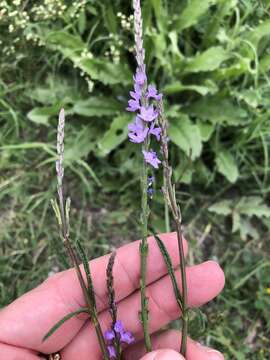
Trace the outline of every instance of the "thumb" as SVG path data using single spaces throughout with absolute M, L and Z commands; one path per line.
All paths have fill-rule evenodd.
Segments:
M 185 360 L 184 357 L 175 351 L 170 349 L 161 349 L 163 350 L 159 350 L 151 352 L 142 357 L 140 360 Z

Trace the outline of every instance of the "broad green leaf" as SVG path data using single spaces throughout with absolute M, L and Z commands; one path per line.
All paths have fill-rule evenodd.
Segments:
M 207 95 L 208 93 L 213 94 L 218 90 L 215 84 L 209 82 L 208 84 L 202 85 L 195 85 L 191 84 L 189 85 L 185 85 L 180 82 L 175 82 L 168 85 L 163 89 L 164 93 L 169 95 L 185 91 L 193 91 L 198 93 L 203 96 Z
M 185 73 L 192 73 L 203 72 L 212 71 L 218 68 L 221 64 L 223 62 L 229 57 L 227 52 L 220 46 L 216 46 L 218 47 L 212 47 L 208 49 L 204 52 L 195 56 L 194 58 L 188 60 L 187 64 L 184 70 Z
M 85 44 L 84 43 L 79 36 L 75 36 L 70 34 L 66 31 L 62 30 L 58 31 L 53 31 L 48 33 L 46 37 L 46 39 L 47 43 L 59 46 L 59 50 L 81 51 L 85 48 Z
M 269 38 L 270 32 L 270 20 L 266 20 L 255 28 L 251 30 L 250 31 L 247 35 L 246 38 L 248 40 L 256 47 L 257 47 L 260 41 L 263 37 L 268 36 Z
M 208 208 L 209 211 L 217 214 L 226 216 L 231 214 L 232 212 L 232 201 L 230 200 L 223 200 L 216 203 L 215 203 Z
M 229 182 L 234 183 L 235 183 L 239 176 L 238 168 L 235 160 L 231 153 L 228 151 L 224 150 L 217 153 L 216 160 L 217 168 L 220 173 L 226 177 Z
M 115 64 L 106 59 L 94 59 L 84 58 L 77 61 L 76 65 L 95 80 L 98 80 L 103 83 L 107 85 L 107 84 L 111 85 L 116 84 L 129 85 L 132 81 L 132 75 L 126 64 Z
M 67 165 L 68 165 L 77 161 L 80 159 L 84 158 L 95 148 L 98 134 L 96 130 L 89 125 L 85 126 L 72 137 L 66 137 L 65 156 L 64 158 Z
M 58 113 L 60 109 L 61 105 L 59 103 L 55 104 L 56 105 L 45 107 L 37 107 L 28 112 L 27 117 L 33 122 L 37 124 L 47 125 L 49 124 L 49 120 L 51 116 L 56 116 Z
M 209 96 L 199 100 L 195 102 L 190 106 L 183 108 L 183 111 L 190 115 L 195 116 L 201 119 L 210 120 L 214 124 L 218 123 L 223 124 L 227 124 L 233 126 L 237 126 L 240 124 L 246 123 L 246 119 L 248 115 L 245 109 L 242 108 L 233 104 L 229 98 L 222 98 L 215 96 L 211 97 Z
M 75 102 L 73 109 L 74 113 L 84 116 L 89 117 L 93 117 L 110 116 L 121 110 L 122 110 L 123 107 L 121 103 L 120 103 L 116 100 L 112 98 L 106 97 L 90 97 L 90 98 L 86 100 L 82 100 Z
M 179 31 L 187 28 L 199 22 L 200 17 L 206 13 L 210 6 L 216 3 L 216 0 L 191 0 L 189 1 L 188 1 L 186 6 L 183 10 L 180 15 L 181 16 L 177 15 L 177 19 L 175 22 L 174 27 Z
M 214 125 L 210 123 L 199 121 L 198 120 L 197 125 L 199 128 L 201 136 L 203 142 L 207 142 L 211 137 L 215 129 Z
M 100 156 L 105 156 L 108 154 L 118 146 L 126 139 L 128 131 L 127 126 L 130 121 L 130 116 L 128 115 L 120 115 L 114 119 L 109 129 L 104 135 L 102 139 L 98 141 L 98 145 L 99 153 Z
M 236 207 L 237 211 L 244 215 L 251 217 L 253 216 L 257 216 L 258 218 L 265 217 L 270 217 L 270 207 L 269 207 L 264 203 L 262 198 L 257 196 L 249 196 L 251 197 L 246 197 L 242 198 L 240 202 L 238 203 Z
M 202 141 L 199 128 L 194 124 L 190 120 L 187 116 L 181 115 L 176 119 L 170 120 L 170 125 L 168 130 L 168 134 L 173 143 L 174 143 L 180 148 L 189 156 L 191 155 L 192 160 L 200 156 L 202 149 Z

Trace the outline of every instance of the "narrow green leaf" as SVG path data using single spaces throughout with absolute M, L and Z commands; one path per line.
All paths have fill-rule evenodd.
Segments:
M 218 171 L 227 178 L 228 182 L 235 183 L 239 176 L 238 168 L 235 160 L 231 153 L 228 151 L 224 150 L 219 152 L 216 157 L 216 162 Z
M 163 257 L 165 263 L 167 267 L 168 273 L 171 279 L 172 284 L 176 300 L 181 311 L 182 311 L 182 298 L 176 279 L 174 270 L 172 264 L 170 256 L 163 242 L 158 235 L 157 235 L 153 233 L 153 235 L 155 238 L 155 239 Z
M 87 256 L 83 247 L 79 241 L 77 241 L 76 244 L 77 249 L 83 264 L 84 270 L 86 275 L 88 288 L 89 293 L 94 309 L 96 309 L 96 301 L 95 296 L 93 283 L 90 269 L 89 262 Z
M 73 317 L 81 313 L 88 313 L 88 309 L 86 308 L 81 308 L 77 310 L 68 314 L 55 324 L 43 338 L 42 340 L 43 342 L 45 341 L 55 332 L 67 321 Z

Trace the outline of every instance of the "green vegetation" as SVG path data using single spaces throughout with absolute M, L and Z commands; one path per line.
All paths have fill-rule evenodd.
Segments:
M 0 305 L 4 305 L 45 279 L 49 273 L 69 266 L 59 243 L 57 225 L 49 202 L 56 190 L 55 161 L 55 143 L 58 111 L 64 105 L 67 114 L 66 135 L 66 186 L 72 198 L 71 224 L 72 238 L 84 241 L 90 257 L 97 256 L 124 242 L 137 237 L 139 209 L 139 163 L 136 147 L 127 141 L 126 124 L 131 120 L 125 109 L 134 69 L 131 9 L 128 1 L 92 0 L 63 1 L 59 0 L 27 1 L 0 1 L 0 42 L 1 46 L 0 93 Z M 266 0 L 149 0 L 144 2 L 144 19 L 148 67 L 153 81 L 166 96 L 166 108 L 170 123 L 171 158 L 175 168 L 174 176 L 178 184 L 177 193 L 181 203 L 186 236 L 190 243 L 189 264 L 210 258 L 218 260 L 226 271 L 227 286 L 217 301 L 202 309 L 205 314 L 193 321 L 193 334 L 224 352 L 228 359 L 270 359 L 270 282 L 269 278 L 270 184 L 269 144 L 270 140 L 270 19 L 270 3 Z M 157 179 L 151 221 L 156 231 L 165 231 L 164 215 L 159 188 L 162 179 Z

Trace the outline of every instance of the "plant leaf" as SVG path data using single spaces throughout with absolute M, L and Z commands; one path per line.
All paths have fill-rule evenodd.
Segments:
M 180 115 L 180 118 L 170 121 L 170 125 L 168 131 L 169 136 L 173 143 L 174 143 L 180 148 L 189 156 L 191 155 L 191 159 L 193 160 L 198 157 L 201 153 L 202 149 L 202 141 L 199 129 L 197 125 L 192 123 L 189 118 L 185 115 Z
M 27 115 L 28 119 L 37 124 L 48 125 L 50 117 L 53 116 L 57 115 L 61 106 L 60 103 L 59 103 L 54 104 L 54 105 L 46 107 L 36 107 L 31 110 Z
M 208 49 L 204 52 L 198 55 L 191 59 L 188 59 L 188 62 L 184 70 L 184 73 L 192 73 L 203 72 L 212 71 L 218 68 L 219 68 L 220 64 L 228 58 L 228 53 L 220 46 L 216 46 L 218 47 L 212 47 Z
M 221 98 L 217 96 L 207 96 L 195 102 L 190 106 L 184 108 L 181 110 L 187 113 L 187 114 L 198 117 L 200 119 L 210 120 L 214 124 L 220 123 L 221 124 L 227 124 L 233 126 L 237 126 L 241 124 L 246 123 L 248 114 L 246 110 L 235 105 L 227 98 Z
M 225 150 L 218 152 L 216 159 L 217 168 L 220 173 L 226 177 L 229 182 L 234 183 L 235 183 L 239 176 L 238 168 L 234 158 L 230 152 Z
M 177 16 L 177 20 L 175 22 L 174 27 L 179 31 L 187 28 L 197 23 L 202 15 L 205 14 L 210 6 L 216 3 L 216 0 L 203 0 L 205 1 L 197 0 L 190 0 L 187 4 L 183 11 L 181 12 L 180 16 Z
M 232 201 L 230 200 L 225 200 L 215 203 L 208 208 L 209 211 L 217 214 L 226 216 L 231 214 L 232 212 Z
M 88 309 L 86 308 L 81 308 L 77 310 L 68 314 L 55 324 L 43 338 L 42 340 L 43 342 L 45 341 L 56 331 L 67 321 L 73 317 L 79 314 L 85 312 L 83 313 L 88 313 Z
M 153 233 L 153 235 L 155 238 L 155 239 L 163 257 L 165 263 L 167 267 L 168 273 L 171 279 L 174 292 L 176 300 L 181 311 L 182 311 L 183 307 L 182 306 L 182 298 L 176 279 L 175 275 L 170 256 L 163 242 L 159 237 L 159 236 Z
M 116 99 L 105 97 L 107 98 L 99 97 L 91 97 L 90 99 L 77 101 L 74 105 L 73 109 L 74 113 L 75 113 L 82 116 L 91 117 L 95 117 L 110 116 L 121 110 L 122 110 L 122 104 L 115 100 Z
M 99 155 L 103 157 L 107 155 L 119 145 L 127 138 L 127 135 L 128 131 L 127 126 L 130 121 L 130 116 L 128 115 L 120 115 L 114 119 L 109 129 L 104 135 L 102 139 L 98 142 Z
M 77 240 L 76 245 L 77 249 L 83 264 L 83 265 L 87 280 L 88 289 L 90 297 L 94 310 L 96 310 L 96 301 L 95 296 L 93 283 L 91 273 L 88 259 L 84 249 L 79 240 L 78 242 Z

